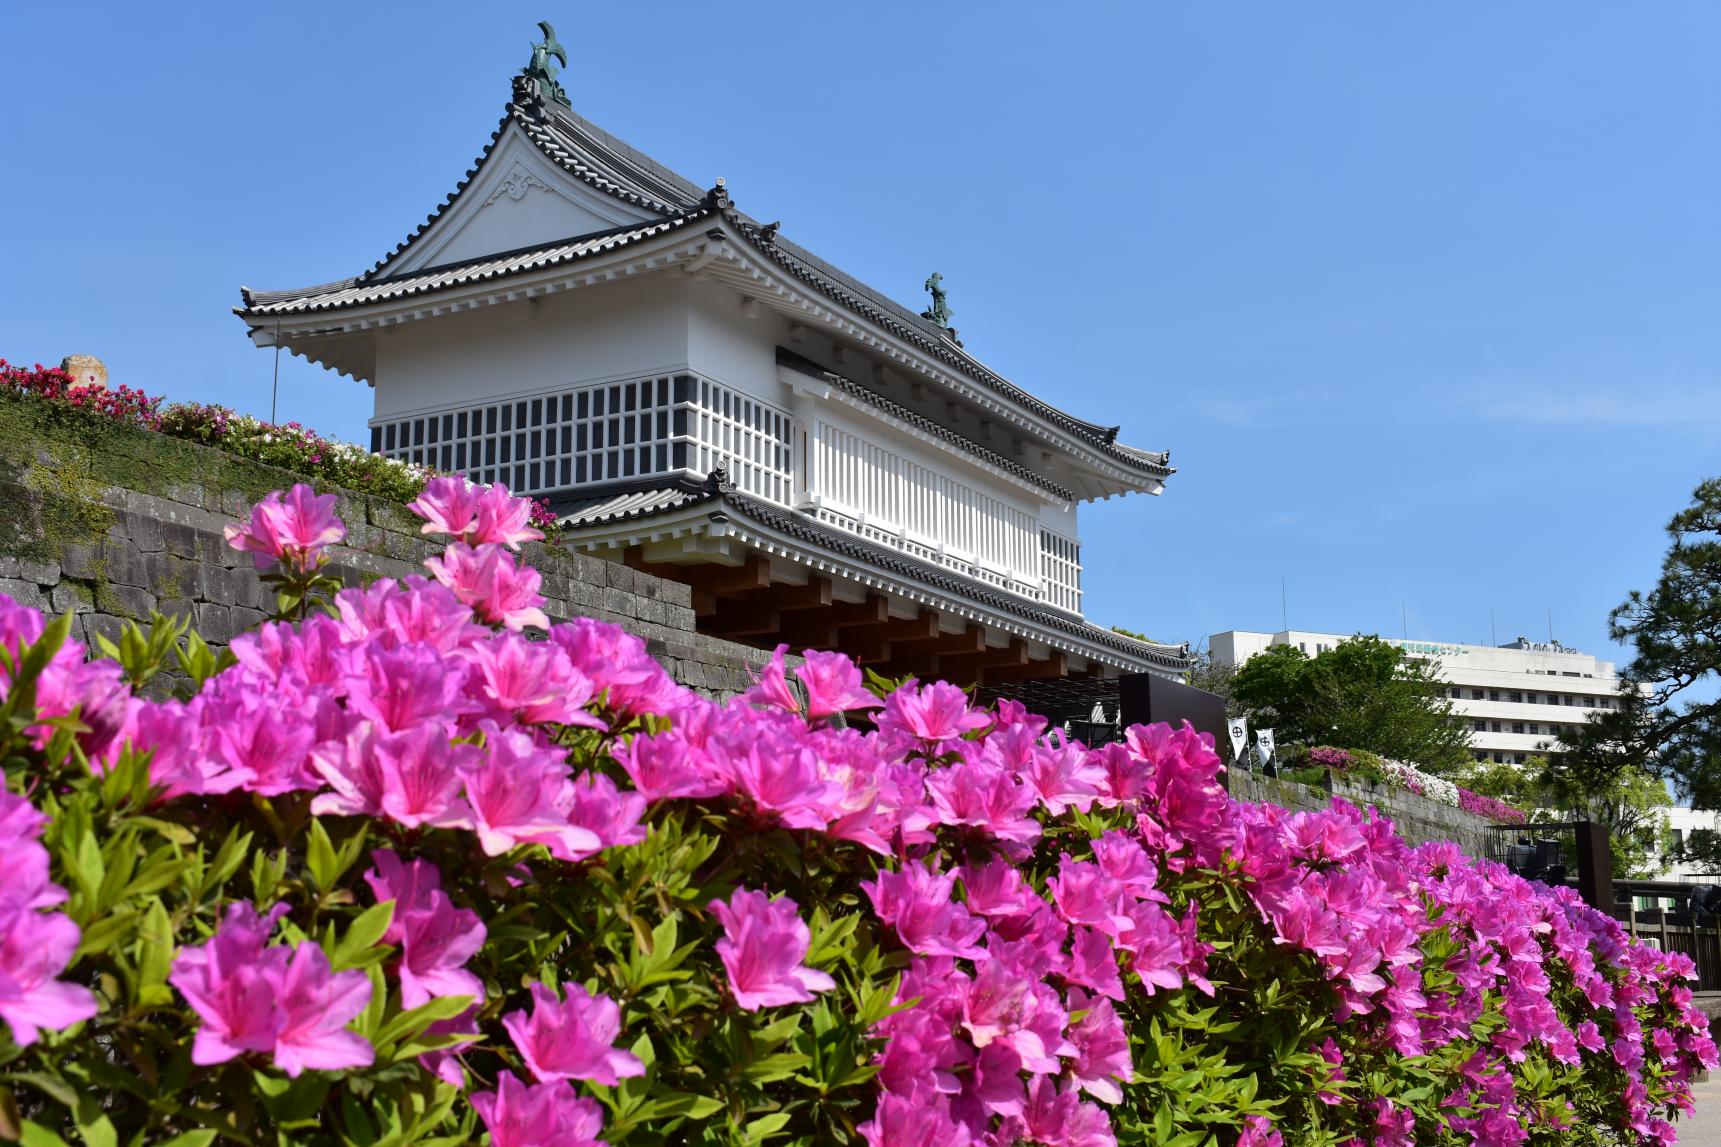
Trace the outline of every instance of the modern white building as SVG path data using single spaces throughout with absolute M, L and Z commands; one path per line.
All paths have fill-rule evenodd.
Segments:
M 726 181 L 692 182 L 574 113 L 555 77 L 553 31 L 546 39 L 515 81 L 493 137 L 446 201 L 368 271 L 334 283 L 288 291 L 243 291 L 239 313 L 258 347 L 280 346 L 374 387 L 371 449 L 551 500 L 582 550 L 691 583 L 702 630 L 756 644 L 840 648 L 881 669 L 991 684 L 1026 679 L 1184 670 L 1188 649 L 1133 640 L 1084 619 L 1079 505 L 1130 493 L 1158 494 L 1173 472 L 1168 453 L 1124 446 L 1116 428 L 1054 408 L 989 368 L 959 340 L 938 275 L 927 281 L 933 305 L 920 314 L 791 242 L 777 225 L 741 212 Z
M 1521 637 L 1503 646 L 1489 646 L 1382 638 L 1413 656 L 1436 664 L 1438 676 L 1448 684 L 1448 693 L 1457 716 L 1469 727 L 1472 751 L 1478 760 L 1523 764 L 1533 755 L 1559 751 L 1562 733 L 1585 722 L 1589 713 L 1618 706 L 1619 683 L 1614 664 L 1553 642 L 1537 644 Z M 1340 644 L 1348 635 L 1292 630 L 1269 633 L 1232 630 L 1209 637 L 1211 655 L 1218 664 L 1238 665 L 1275 644 L 1295 646 L 1312 657 Z

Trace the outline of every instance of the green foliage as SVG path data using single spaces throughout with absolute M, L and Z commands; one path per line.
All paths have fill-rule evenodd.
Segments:
M 1610 614 L 1610 637 L 1634 648 L 1634 658 L 1621 673 L 1620 707 L 1595 713 L 1570 741 L 1572 773 L 1586 785 L 1605 792 L 1615 774 L 1645 767 L 1672 780 L 1697 808 L 1721 807 L 1721 698 L 1713 687 L 1721 673 L 1721 477 L 1699 483 L 1689 506 L 1675 514 L 1666 527 L 1670 542 L 1656 586 L 1647 593 L 1635 590 Z
M 1469 761 L 1467 733 L 1453 717 L 1445 686 L 1428 663 L 1405 655 L 1401 649 L 1372 636 L 1357 636 L 1313 657 L 1290 645 L 1272 646 L 1240 667 L 1231 682 L 1232 698 L 1255 716 L 1255 724 L 1274 728 L 1281 743 L 1299 741 L 1309 745 L 1334 744 L 1409 763 L 1436 775 L 1453 771 Z
M 400 952 L 382 942 L 395 903 L 377 903 L 364 879 L 373 849 L 389 848 L 436 863 L 451 896 L 477 909 L 490 928 L 487 942 L 466 966 L 484 982 L 487 1001 L 460 1032 L 487 1026 L 532 982 L 579 982 L 614 999 L 648 1073 L 614 1088 L 582 1085 L 606 1107 L 605 1140 L 619 1147 L 852 1144 L 871 1107 L 875 1023 L 890 1011 L 902 956 L 887 953 L 857 886 L 872 870 L 862 851 L 781 829 L 762 832 L 726 814 L 668 802 L 652 810 L 647 841 L 576 864 L 555 861 L 541 845 L 487 858 L 471 833 L 424 833 L 365 818 L 311 815 L 309 793 L 152 803 L 147 760 L 125 750 L 103 774 L 92 770 L 65 725 L 44 748 L 31 740 L 33 684 L 70 629 L 67 616 L 23 652 L 0 710 L 0 752 L 9 789 L 29 792 L 50 820 L 43 839 L 83 939 L 63 978 L 94 990 L 98 1016 L 21 1049 L 0 1029 L 0 1138 L 28 1143 L 337 1144 L 353 1147 L 474 1142 L 483 1132 L 458 1089 L 417 1068 L 415 1057 L 458 1043 L 459 1033 L 432 1027 L 466 1012 L 465 996 L 405 1008 L 391 967 Z M 168 981 L 177 949 L 204 942 L 233 902 L 287 905 L 282 936 L 320 943 L 335 970 L 362 969 L 373 981 L 372 1003 L 351 1026 L 377 1049 L 372 1068 L 288 1077 L 258 1056 L 203 1068 L 190 1060 L 197 1019 Z M 713 946 L 721 931 L 704 907 L 744 883 L 788 891 L 810 917 L 813 943 L 806 963 L 834 976 L 839 988 L 809 1004 L 742 1013 L 723 997 L 726 978 Z M 157 619 L 147 640 L 134 625 L 109 647 L 132 681 L 146 682 L 175 660 L 201 679 L 222 663 L 196 635 Z M 513 1045 L 482 1043 L 461 1053 L 477 1087 L 520 1064 Z M 603 740 L 587 735 L 573 752 L 576 764 L 616 773 Z

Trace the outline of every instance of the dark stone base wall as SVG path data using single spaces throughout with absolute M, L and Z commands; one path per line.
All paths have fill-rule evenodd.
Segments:
M 49 409 L 40 401 L 0 398 L 0 592 L 43 611 L 75 614 L 74 634 L 80 641 L 117 636 L 126 620 L 147 621 L 152 611 L 191 619 L 204 638 L 217 645 L 264 620 L 274 601 L 248 556 L 229 548 L 222 533 L 262 494 L 304 480 L 288 472 L 192 443 L 113 424 L 78 411 Z M 535 544 L 523 547 L 522 559 L 541 573 L 546 612 L 556 621 L 582 616 L 614 622 L 645 639 L 653 655 L 684 685 L 722 698 L 745 689 L 766 653 L 696 633 L 690 586 L 554 547 Z M 428 573 L 421 563 L 442 547 L 420 533 L 421 521 L 390 500 L 327 487 L 341 497 L 339 511 L 349 530 L 345 545 L 333 548 L 330 572 L 350 586 L 386 578 Z
M 1253 803 L 1269 802 L 1294 810 L 1318 811 L 1328 808 L 1332 797 L 1338 796 L 1365 810 L 1371 806 L 1393 820 L 1400 835 L 1413 845 L 1436 841 L 1455 842 L 1466 855 L 1476 859 L 1487 858 L 1494 833 L 1487 819 L 1400 789 L 1335 781 L 1330 790 L 1248 772 L 1234 771 L 1228 774 L 1229 790 L 1236 800 Z

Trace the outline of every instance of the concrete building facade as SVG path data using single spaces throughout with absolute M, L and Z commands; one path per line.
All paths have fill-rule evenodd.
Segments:
M 1561 735 L 1586 721 L 1590 713 L 1617 707 L 1620 687 L 1615 664 L 1553 642 L 1540 644 L 1521 637 L 1506 645 L 1492 646 L 1382 638 L 1413 657 L 1434 663 L 1438 677 L 1446 682 L 1453 709 L 1470 730 L 1472 754 L 1480 761 L 1522 764 L 1535 755 L 1559 751 Z M 1236 666 L 1275 644 L 1294 646 L 1313 657 L 1346 641 L 1348 635 L 1296 630 L 1273 633 L 1234 630 L 1210 636 L 1210 649 L 1215 662 Z

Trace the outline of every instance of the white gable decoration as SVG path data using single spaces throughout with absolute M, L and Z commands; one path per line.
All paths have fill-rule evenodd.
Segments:
M 390 264 L 387 274 L 398 275 L 540 245 L 659 218 L 596 189 L 547 161 L 538 148 L 511 123 L 471 181 L 451 207 Z

